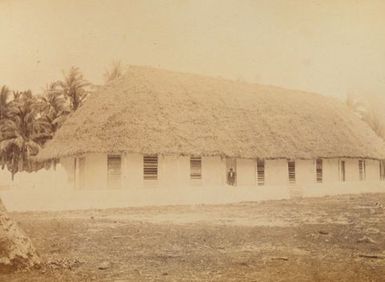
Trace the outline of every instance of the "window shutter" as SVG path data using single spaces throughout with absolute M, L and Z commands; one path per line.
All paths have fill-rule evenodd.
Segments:
M 263 160 L 257 160 L 257 184 L 260 185 L 264 185 L 265 179 L 265 161 Z
M 191 157 L 190 160 L 190 175 L 191 179 L 201 179 L 202 177 L 202 170 L 201 172 L 202 162 L 201 157 Z
M 144 180 L 157 180 L 158 178 L 158 156 L 156 155 L 145 155 L 143 158 L 144 178 Z
M 288 161 L 288 166 L 289 182 L 291 184 L 295 184 L 296 180 L 295 173 L 295 161 Z
M 323 163 L 322 159 L 317 159 L 316 162 L 316 182 L 318 183 L 322 183 L 323 179 Z
M 365 180 L 366 176 L 366 167 L 365 160 L 359 160 L 358 164 L 359 166 L 359 175 L 360 181 L 361 181 Z

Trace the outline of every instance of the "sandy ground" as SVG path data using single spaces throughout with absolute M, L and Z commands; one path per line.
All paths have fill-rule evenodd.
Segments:
M 141 281 L 145 280 L 166 281 L 385 281 L 385 194 L 357 195 L 242 203 L 238 204 L 154 207 L 56 212 L 10 213 L 31 237 L 44 262 L 40 269 L 20 273 L 0 275 L 0 281 Z

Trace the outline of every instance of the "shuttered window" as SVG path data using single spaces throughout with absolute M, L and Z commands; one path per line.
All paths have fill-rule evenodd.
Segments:
M 202 170 L 201 172 L 202 162 L 201 157 L 191 157 L 190 160 L 190 175 L 191 179 L 201 179 L 202 177 Z
M 108 188 L 120 188 L 121 186 L 121 156 L 119 155 L 108 155 L 107 164 L 107 172 L 108 170 L 107 176 Z
M 317 159 L 316 162 L 316 182 L 318 183 L 322 183 L 323 179 L 323 163 L 322 159 Z
M 157 180 L 158 178 L 158 156 L 156 155 L 145 155 L 143 158 L 144 178 L 144 180 Z
M 289 183 L 291 184 L 295 184 L 296 180 L 295 171 L 295 161 L 288 161 L 288 167 Z
M 340 181 L 345 182 L 346 180 L 345 164 L 345 161 L 344 160 L 340 160 L 339 163 L 339 169 Z
M 385 160 L 380 160 L 380 166 L 379 164 L 380 170 L 380 180 L 385 180 Z
M 366 179 L 366 167 L 365 160 L 360 160 L 358 161 L 359 171 L 359 177 L 360 181 L 362 181 Z
M 257 165 L 256 169 L 257 175 L 257 184 L 260 185 L 264 185 L 265 179 L 265 161 L 263 160 L 257 160 Z

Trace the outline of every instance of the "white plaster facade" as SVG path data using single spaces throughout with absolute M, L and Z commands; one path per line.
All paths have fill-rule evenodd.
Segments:
M 293 197 L 316 197 L 330 195 L 385 192 L 385 181 L 380 181 L 380 172 L 379 161 L 373 160 L 365 160 L 365 180 L 360 180 L 358 159 L 322 159 L 322 183 L 317 183 L 316 166 L 316 160 L 295 160 L 295 184 L 289 184 L 288 161 L 284 159 L 274 160 L 265 160 L 264 181 L 263 187 L 257 183 L 257 161 L 250 159 L 237 159 L 236 164 L 237 181 L 235 187 L 226 186 L 227 159 L 219 157 L 201 157 L 201 179 L 191 179 L 190 156 L 158 156 L 158 180 L 144 180 L 143 154 L 122 154 L 121 159 L 120 190 L 108 186 L 108 166 L 106 154 L 88 154 L 83 157 L 83 178 L 80 174 L 79 167 L 80 160 L 72 158 L 62 158 L 56 169 L 42 170 L 35 173 L 19 173 L 15 175 L 15 180 L 11 183 L 11 175 L 6 171 L 0 171 L 0 195 L 9 210 L 43 210 L 105 208 L 151 205 L 200 204 L 213 204 L 280 199 L 285 199 Z M 341 182 L 340 162 L 345 160 L 345 170 L 346 182 Z M 82 178 L 83 186 L 79 185 Z
M 134 153 L 123 153 L 121 157 L 120 177 L 121 181 L 120 189 L 154 188 L 163 189 L 181 189 L 194 186 L 209 187 L 219 187 L 227 185 L 227 175 L 226 158 L 216 157 L 201 157 L 201 179 L 191 179 L 190 156 L 158 156 L 158 171 L 156 180 L 144 180 L 144 172 L 143 155 Z M 108 175 L 107 154 L 101 153 L 85 154 L 83 172 L 79 167 L 79 159 L 65 158 L 61 160 L 61 164 L 67 172 L 67 180 L 69 184 L 78 189 L 110 189 L 108 182 Z M 365 160 L 364 177 L 360 179 L 358 159 L 322 159 L 322 184 L 328 184 L 344 182 L 379 181 L 380 177 L 379 160 Z M 289 186 L 288 167 L 288 159 L 276 159 L 274 160 L 265 160 L 264 179 L 264 186 Z M 257 161 L 253 159 L 236 159 L 236 187 L 257 187 Z M 315 160 L 295 160 L 295 186 L 300 187 L 317 183 Z M 345 161 L 345 181 L 342 180 L 341 161 Z

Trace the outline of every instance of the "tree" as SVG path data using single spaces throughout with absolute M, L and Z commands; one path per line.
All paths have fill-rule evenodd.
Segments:
M 78 109 L 87 97 L 89 92 L 86 88 L 90 85 L 83 77 L 78 68 L 72 67 L 64 77 L 63 81 L 51 83 L 40 97 L 33 96 L 31 91 L 13 92 L 13 97 L 7 87 L 3 86 L 0 93 L 0 165 L 2 169 L 6 166 L 11 173 L 13 179 L 15 174 L 20 171 L 35 171 L 45 165 L 34 161 L 30 158 L 37 154 L 46 141 L 51 138 L 70 112 Z M 32 267 L 40 264 L 40 260 L 30 240 L 8 216 L 0 198 L 0 272 L 17 270 Z
M 57 83 L 63 92 L 64 97 L 69 99 L 70 110 L 74 112 L 81 106 L 87 97 L 89 93 L 88 88 L 91 84 L 86 80 L 84 79 L 83 75 L 77 67 L 72 67 L 67 74 L 64 74 L 64 80 Z
M 38 97 L 40 108 L 40 114 L 51 126 L 51 130 L 54 134 L 61 126 L 64 122 L 70 112 L 70 107 L 68 101 L 65 96 L 63 91 L 59 88 L 59 82 L 52 82 L 46 87 L 42 96 Z
M 5 86 L 2 86 L 1 90 L 0 91 L 0 122 L 5 120 L 5 119 L 9 118 L 13 111 L 13 106 L 11 102 L 11 93 L 9 89 Z
M 77 110 L 88 96 L 90 83 L 86 81 L 78 68 L 72 67 L 64 77 L 63 81 L 54 82 L 49 84 L 41 96 L 33 96 L 31 91 L 14 91 L 12 98 L 9 89 L 5 86 L 1 88 L 0 99 L 0 165 L 3 170 L 6 166 L 11 173 L 13 179 L 17 172 L 24 171 L 31 172 L 42 168 L 44 164 L 33 161 L 31 157 L 36 155 L 47 140 L 52 138 L 53 135 L 62 124 L 70 113 Z
M 113 62 L 110 68 L 105 71 L 104 76 L 105 83 L 107 84 L 123 76 L 123 69 L 122 65 L 120 61 L 116 61 L 118 62 Z
M 39 113 L 39 105 L 37 102 L 37 98 L 32 95 L 31 91 L 25 91 L 23 92 L 14 92 L 14 98 L 11 103 L 14 110 L 9 118 L 2 120 L 0 127 L 1 136 L 0 145 L 0 163 L 3 169 L 6 165 L 11 174 L 13 179 L 15 174 L 20 171 L 33 171 L 44 166 L 33 161 L 30 157 L 36 155 L 43 144 L 52 137 L 52 132 L 50 123 L 45 120 Z

